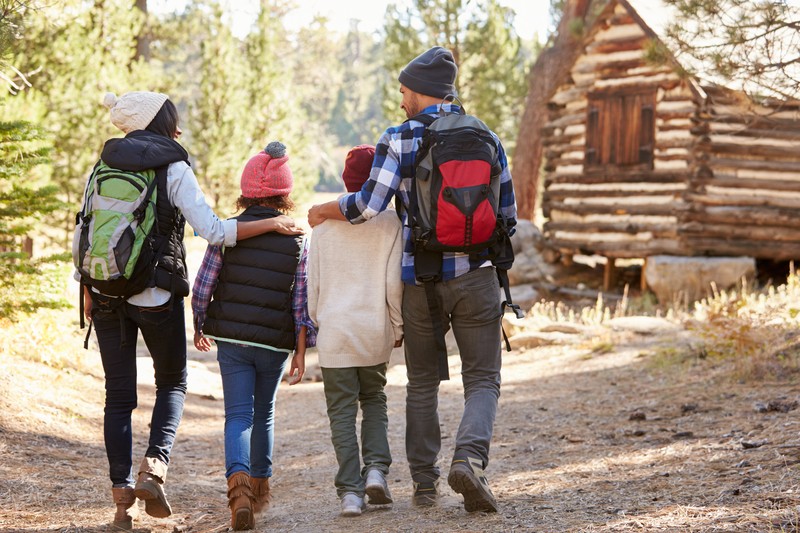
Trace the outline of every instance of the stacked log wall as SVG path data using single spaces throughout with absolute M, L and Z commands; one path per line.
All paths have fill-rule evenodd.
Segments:
M 719 88 L 707 87 L 708 99 L 695 132 L 698 136 L 697 153 L 699 169 L 686 196 L 691 205 L 680 228 L 680 233 L 696 255 L 740 255 L 778 260 L 800 259 L 800 102 L 767 101 L 754 105 L 737 93 Z
M 560 89 L 550 102 L 550 120 L 543 131 L 546 161 L 542 208 L 548 220 L 544 227 L 545 237 L 552 246 L 568 253 L 595 253 L 611 257 L 644 257 L 657 254 L 686 254 L 687 250 L 679 232 L 689 206 L 686 199 L 691 174 L 696 171 L 693 151 L 697 136 L 693 133 L 698 109 L 697 99 L 687 83 L 680 78 L 671 67 L 650 64 L 645 59 L 645 51 L 650 38 L 622 6 L 618 5 L 594 35 L 572 69 L 571 82 Z M 613 89 L 622 91 L 652 88 L 656 91 L 656 129 L 652 168 L 586 172 L 584 165 L 588 97 L 590 92 Z

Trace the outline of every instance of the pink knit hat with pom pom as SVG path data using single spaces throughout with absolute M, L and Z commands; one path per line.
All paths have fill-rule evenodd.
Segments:
M 273 141 L 262 151 L 252 157 L 246 164 L 242 173 L 241 182 L 242 196 L 248 198 L 261 198 L 277 196 L 288 196 L 291 192 L 293 185 L 293 176 L 288 164 L 288 158 L 285 145 L 277 141 Z

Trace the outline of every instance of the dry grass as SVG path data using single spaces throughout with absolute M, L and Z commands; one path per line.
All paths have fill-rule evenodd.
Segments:
M 797 417 L 800 395 L 790 334 L 796 325 L 799 285 L 794 275 L 784 287 L 717 294 L 688 311 L 659 312 L 673 329 L 646 333 L 612 327 L 613 319 L 638 314 L 636 301 L 573 310 L 556 302 L 539 304 L 521 328 L 574 327 L 559 343 L 504 355 L 503 389 L 487 475 L 502 508 L 493 515 L 465 514 L 458 497 L 443 482 L 440 506 L 422 510 L 410 506 L 411 487 L 403 451 L 405 371 L 400 350 L 394 354 L 388 377 L 390 440 L 395 460 L 389 480 L 397 503 L 390 509 L 371 509 L 358 519 L 340 519 L 333 484 L 335 465 L 320 382 L 281 389 L 278 400 L 274 506 L 259 523 L 257 531 L 692 531 L 797 531 L 800 513 L 800 422 Z M 103 532 L 112 514 L 102 439 L 103 382 L 97 352 L 83 352 L 74 309 L 65 315 L 44 311 L 23 324 L 5 327 L 0 362 L 0 531 Z M 175 531 L 220 532 L 227 529 L 222 452 L 223 416 L 214 356 L 194 353 L 185 415 L 176 444 L 167 490 L 177 513 L 168 520 L 144 518 L 136 530 L 166 533 Z M 443 437 L 441 465 L 446 472 L 463 403 L 458 356 L 450 357 L 452 380 L 441 385 L 440 409 Z M 135 455 L 144 451 L 153 392 L 146 358 L 140 358 L 139 409 L 134 413 Z M 777 361 L 780 371 L 755 372 Z M 753 368 L 742 365 L 747 360 L 759 361 Z

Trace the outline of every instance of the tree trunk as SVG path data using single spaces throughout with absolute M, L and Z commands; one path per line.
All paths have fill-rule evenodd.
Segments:
M 148 13 L 147 0 L 136 0 L 136 8 L 142 12 L 145 21 L 136 39 L 137 43 L 136 50 L 135 61 L 141 59 L 147 62 L 150 60 L 150 52 L 149 43 L 150 45 L 149 28 L 147 22 Z
M 576 21 L 586 20 L 592 0 L 567 0 L 552 46 L 543 51 L 532 68 L 529 77 L 529 90 L 521 123 L 513 160 L 513 175 L 519 218 L 534 219 L 542 155 L 541 130 L 547 119 L 547 103 L 559 87 L 566 81 L 572 66 L 579 55 L 583 32 L 575 31 Z

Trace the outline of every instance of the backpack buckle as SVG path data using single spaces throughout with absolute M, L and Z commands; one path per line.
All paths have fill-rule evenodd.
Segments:
M 525 318 L 525 314 L 521 309 L 519 305 L 511 303 L 510 305 L 507 301 L 503 301 L 503 307 L 507 307 L 513 311 L 517 319 L 521 319 Z

